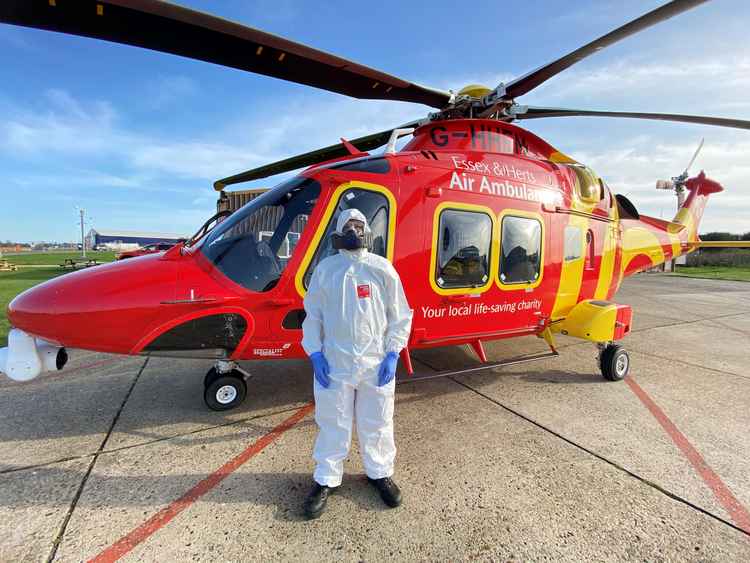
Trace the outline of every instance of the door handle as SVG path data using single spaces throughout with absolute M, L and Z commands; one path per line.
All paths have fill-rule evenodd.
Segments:
M 197 304 L 220 303 L 231 302 L 239 299 L 239 296 L 223 296 L 219 297 L 211 295 L 207 296 L 199 296 L 191 295 L 191 297 L 184 299 L 178 299 L 163 301 L 160 304 Z
M 214 303 L 220 300 L 215 297 L 200 297 L 198 298 L 182 299 L 162 301 L 160 304 L 199 304 Z
M 274 299 L 269 300 L 270 305 L 278 307 L 292 305 L 294 302 L 294 300 L 290 298 L 276 298 Z

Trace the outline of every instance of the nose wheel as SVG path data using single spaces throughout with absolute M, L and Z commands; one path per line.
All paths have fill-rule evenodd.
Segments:
M 601 349 L 599 359 L 600 369 L 604 378 L 610 381 L 619 381 L 625 378 L 629 372 L 630 365 L 630 361 L 628 353 L 622 346 L 614 344 L 609 344 Z
M 204 403 L 213 411 L 226 411 L 237 407 L 243 403 L 247 394 L 247 386 L 246 381 L 251 375 L 233 362 L 219 361 L 217 365 L 209 370 L 204 378 Z

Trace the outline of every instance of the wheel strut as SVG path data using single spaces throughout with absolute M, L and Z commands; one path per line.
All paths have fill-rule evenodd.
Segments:
M 230 373 L 234 371 L 239 372 L 246 380 L 253 376 L 248 372 L 248 371 L 239 366 L 238 362 L 231 360 L 217 360 L 215 366 L 217 372 L 222 375 Z

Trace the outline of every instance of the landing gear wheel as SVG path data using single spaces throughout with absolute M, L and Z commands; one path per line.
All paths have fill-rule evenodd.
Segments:
M 247 392 L 247 386 L 243 377 L 231 373 L 229 374 L 221 375 L 213 380 L 210 384 L 206 386 L 204 393 L 204 400 L 206 404 L 211 410 L 218 411 L 223 411 L 232 409 L 240 405 L 245 399 Z
M 604 349 L 600 356 L 600 366 L 601 372 L 604 378 L 610 381 L 619 381 L 625 378 L 629 372 L 630 362 L 629 356 L 626 350 L 619 345 L 609 344 Z

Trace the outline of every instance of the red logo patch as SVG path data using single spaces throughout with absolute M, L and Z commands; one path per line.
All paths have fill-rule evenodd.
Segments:
M 361 285 L 357 285 L 357 294 L 359 298 L 369 298 L 371 294 L 370 292 L 370 288 L 369 284 L 365 284 Z

